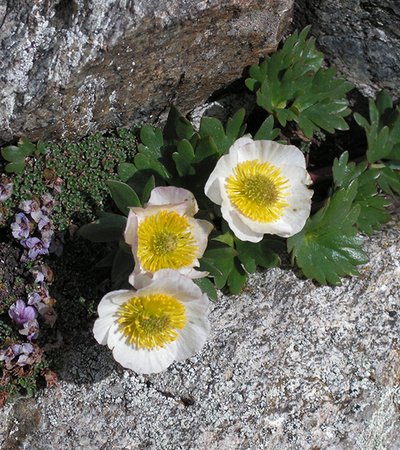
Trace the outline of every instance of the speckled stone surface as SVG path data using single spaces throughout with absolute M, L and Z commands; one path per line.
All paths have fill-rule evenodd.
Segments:
M 36 399 L 21 399 L 0 412 L 1 449 L 51 450 L 56 449 L 186 449 L 350 449 L 371 450 L 400 449 L 400 339 L 400 214 L 381 231 L 366 239 L 365 247 L 371 259 L 361 270 L 361 277 L 344 279 L 341 287 L 321 287 L 301 278 L 291 269 L 276 269 L 255 274 L 244 292 L 237 296 L 222 296 L 211 312 L 212 334 L 202 353 L 183 363 L 174 365 L 165 373 L 152 376 L 138 376 L 117 366 L 107 349 L 96 345 L 88 330 L 77 336 L 64 348 L 65 362 L 59 387 L 39 392 Z
M 35 141 L 67 137 L 75 139 L 97 131 L 104 131 L 150 119 L 154 121 L 174 103 L 185 112 L 202 103 L 214 92 L 240 77 L 245 66 L 256 63 L 260 57 L 275 50 L 292 17 L 293 0 L 33 0 L 0 0 L 0 145 L 24 135 Z

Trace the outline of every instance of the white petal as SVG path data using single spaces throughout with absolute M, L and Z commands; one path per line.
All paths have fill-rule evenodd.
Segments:
M 100 318 L 96 319 L 93 326 L 93 333 L 95 338 L 98 343 L 102 345 L 106 345 L 107 343 L 110 328 L 111 328 L 115 321 L 115 318 L 111 315 L 107 315 L 107 316 Z
M 224 185 L 225 178 L 226 178 L 232 174 L 233 169 L 237 164 L 237 160 L 233 160 L 230 154 L 221 157 L 218 161 L 213 171 L 210 175 L 205 185 L 204 191 L 206 196 L 212 201 L 220 206 L 222 204 L 221 189 Z
M 199 271 L 193 268 L 183 268 L 185 269 L 180 269 L 179 272 L 183 275 L 191 279 L 198 279 L 203 278 L 209 275 L 209 272 L 203 271 Z
M 254 141 L 257 157 L 254 159 L 258 159 L 262 162 L 268 162 L 279 167 L 283 165 L 294 166 L 300 167 L 304 169 L 306 168 L 306 164 L 305 157 L 302 151 L 293 145 L 286 145 L 278 143 L 274 141 L 261 140 L 261 141 Z
M 177 344 L 177 352 L 175 357 L 176 361 L 181 361 L 190 357 L 202 349 L 208 337 L 210 331 L 210 327 L 209 322 L 207 318 L 203 317 L 203 318 L 188 323 L 186 327 L 182 330 L 179 337 L 176 342 Z
M 138 373 L 143 374 L 158 373 L 167 369 L 175 359 L 176 353 L 176 341 L 169 344 L 164 348 L 148 350 L 146 349 L 137 349 L 128 343 L 127 340 L 120 340 L 113 350 L 113 358 L 124 367 L 132 370 Z
M 128 280 L 131 285 L 137 289 L 140 289 L 146 286 L 151 283 L 152 279 L 152 274 L 147 272 L 137 272 L 135 271 L 129 276 L 129 280 Z
M 201 290 L 192 280 L 176 271 L 169 269 L 165 269 L 158 271 L 154 274 L 153 281 L 150 285 L 137 291 L 137 295 L 156 293 L 162 292 L 175 297 L 184 303 L 201 298 L 203 294 Z
M 243 220 L 244 216 L 236 212 L 230 205 L 230 201 L 224 201 L 221 207 L 221 211 L 223 218 L 227 221 L 230 228 L 232 230 L 236 237 L 243 241 L 258 242 L 262 241 L 263 235 L 264 234 L 251 229 Z
M 131 290 L 116 290 L 118 291 L 113 291 L 106 294 L 101 300 L 99 304 L 97 309 L 99 317 L 103 317 L 105 316 L 114 314 L 118 310 L 119 306 L 127 301 L 134 296 L 135 292 Z
M 126 226 L 124 233 L 124 236 L 125 242 L 129 245 L 133 246 L 135 238 L 137 242 L 137 229 L 138 223 L 136 214 L 133 209 L 134 208 L 130 208 Z

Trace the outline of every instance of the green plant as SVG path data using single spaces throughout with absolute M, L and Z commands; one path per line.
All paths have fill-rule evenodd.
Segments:
M 306 137 L 311 139 L 314 134 L 321 129 L 332 133 L 336 130 L 348 130 L 348 125 L 344 119 L 350 112 L 345 94 L 352 89 L 352 85 L 344 80 L 335 78 L 336 72 L 334 68 L 323 68 L 323 54 L 315 49 L 315 41 L 311 38 L 307 39 L 310 27 L 307 27 L 299 33 L 297 31 L 286 40 L 282 48 L 271 56 L 265 58 L 260 64 L 251 66 L 246 85 L 257 96 L 257 104 L 273 115 L 283 127 L 290 121 L 295 121 Z
M 13 175 L 14 192 L 12 197 L 4 203 L 6 219 L 14 213 L 14 205 L 18 205 L 21 201 L 40 196 L 50 191 L 56 199 L 56 204 L 53 212 L 52 219 L 56 229 L 61 231 L 66 229 L 73 219 L 85 222 L 93 218 L 98 210 L 104 207 L 107 196 L 106 180 L 118 178 L 117 169 L 119 164 L 133 157 L 136 150 L 136 138 L 134 130 L 122 129 L 109 136 L 98 134 L 93 135 L 77 143 L 72 142 L 40 144 L 47 152 L 25 157 L 23 172 Z M 12 150 L 8 147 L 1 152 L 7 155 Z M 28 144 L 24 139 L 25 147 L 34 148 L 34 144 Z

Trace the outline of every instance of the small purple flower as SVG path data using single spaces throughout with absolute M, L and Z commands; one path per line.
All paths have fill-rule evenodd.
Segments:
M 33 220 L 37 223 L 38 223 L 43 216 L 43 213 L 40 208 L 40 205 L 37 200 L 28 200 L 20 203 L 19 208 L 23 210 L 26 214 L 30 214 Z
M 41 197 L 42 207 L 41 209 L 44 214 L 49 215 L 52 211 L 54 207 L 55 203 L 55 201 L 53 197 L 49 194 L 45 194 Z
M 30 222 L 29 220 L 24 213 L 19 213 L 15 215 L 15 222 L 11 224 L 11 228 L 13 237 L 16 239 L 26 239 L 29 237 L 30 229 Z
M 28 249 L 28 259 L 32 260 L 36 259 L 38 255 L 44 255 L 49 253 L 49 249 L 50 241 L 42 239 L 42 240 L 36 237 L 32 237 L 25 240 L 21 241 L 21 243 L 24 247 Z
M 40 220 L 38 224 L 38 228 L 41 232 L 42 240 L 50 241 L 52 237 L 54 234 L 53 225 L 51 221 L 48 217 L 49 216 L 43 216 Z
M 25 335 L 29 341 L 30 341 L 37 338 L 39 334 L 39 325 L 36 319 L 32 319 L 27 322 L 24 323 L 23 328 L 19 330 L 20 335 Z
M 10 198 L 13 192 L 13 183 L 9 183 L 5 182 L 7 183 L 0 183 L 0 202 L 3 202 Z
M 31 272 L 34 277 L 34 282 L 37 283 L 41 283 L 45 281 L 46 280 L 50 280 L 50 282 L 53 278 L 52 272 L 48 266 L 43 264 L 33 267 L 31 270 Z
M 42 299 L 41 295 L 37 292 L 31 292 L 28 296 L 28 305 L 31 305 L 36 306 L 40 303 Z
M 37 312 L 35 308 L 31 306 L 27 306 L 23 300 L 18 300 L 10 307 L 8 312 L 11 319 L 17 324 L 21 326 L 30 321 L 36 319 L 37 315 Z
M 6 369 L 11 370 L 15 364 L 21 367 L 31 363 L 30 357 L 34 352 L 34 347 L 29 343 L 24 343 L 22 344 L 14 344 L 10 345 L 7 349 L 0 351 L 0 361 L 5 361 Z M 16 362 L 12 363 L 13 358 L 14 359 L 18 357 L 18 359 Z

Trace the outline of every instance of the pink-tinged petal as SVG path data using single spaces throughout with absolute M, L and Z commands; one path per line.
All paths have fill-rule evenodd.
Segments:
M 126 226 L 124 233 L 124 239 L 127 244 L 131 246 L 137 245 L 137 235 L 138 221 L 136 213 L 135 213 L 133 208 L 131 208 L 129 212 L 129 213 Z
M 196 258 L 201 258 L 207 246 L 208 242 L 208 238 L 213 228 L 213 224 L 205 220 L 197 219 L 188 219 L 189 223 L 193 226 L 193 234 L 196 241 L 196 244 L 198 248 L 196 254 Z
M 152 190 L 148 204 L 149 205 L 167 205 L 185 203 L 186 210 L 185 214 L 194 216 L 198 210 L 197 203 L 193 194 L 189 191 L 185 189 L 172 186 L 167 187 L 158 187 Z

